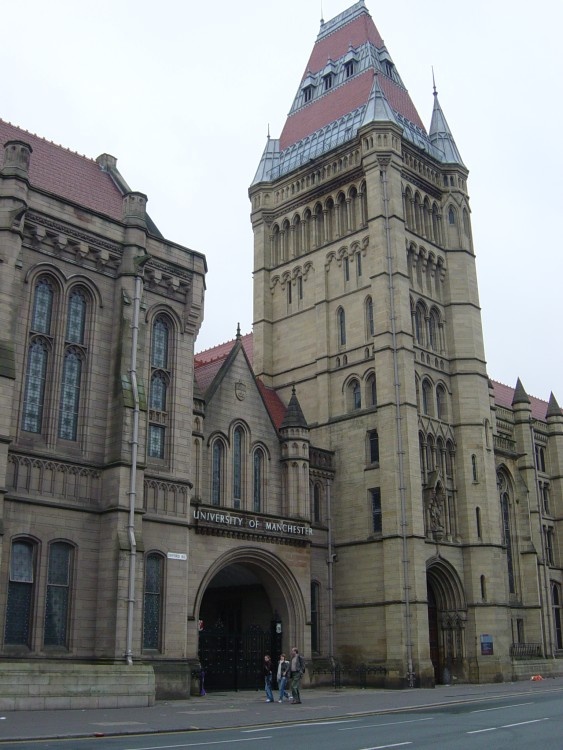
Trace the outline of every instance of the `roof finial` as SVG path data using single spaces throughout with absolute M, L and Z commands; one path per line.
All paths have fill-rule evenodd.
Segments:
M 433 88 L 433 92 L 434 96 L 437 96 L 437 91 L 435 82 L 434 69 L 432 65 L 432 72 Z
M 237 328 L 236 339 L 239 340 L 241 339 L 241 334 L 240 323 L 237 323 Z
M 322 0 L 321 0 L 321 4 L 320 2 L 321 8 L 321 17 L 320 22 L 321 28 L 324 24 L 324 16 L 323 11 Z
M 270 140 L 270 127 L 268 122 L 267 129 L 267 139 Z

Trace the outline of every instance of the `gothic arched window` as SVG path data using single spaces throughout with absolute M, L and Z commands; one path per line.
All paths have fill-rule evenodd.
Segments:
M 68 647 L 68 638 L 70 611 L 72 560 L 74 548 L 71 544 L 64 542 L 55 542 L 50 545 L 49 552 L 45 609 L 44 636 L 44 646 L 51 646 Z
M 264 494 L 264 453 L 262 449 L 258 448 L 254 451 L 253 458 L 253 512 L 262 512 L 263 508 Z
M 168 318 L 160 314 L 153 322 L 150 360 L 151 364 L 151 371 L 149 395 L 149 411 L 148 455 L 152 458 L 164 459 L 166 450 L 166 431 L 168 424 L 168 410 L 167 399 L 171 376 L 170 353 L 171 324 Z
M 33 609 L 35 592 L 36 542 L 19 538 L 12 543 L 10 562 L 4 638 L 4 644 L 31 646 Z
M 238 509 L 241 507 L 241 503 L 243 488 L 243 456 L 244 434 L 242 427 L 238 426 L 234 429 L 233 438 L 233 495 L 234 507 Z
M 143 614 L 143 650 L 161 651 L 162 639 L 163 605 L 164 577 L 164 558 L 162 554 L 152 552 L 145 557 L 145 568 Z
M 343 308 L 339 308 L 337 313 L 338 335 L 338 342 L 340 346 L 346 346 L 346 326 L 345 313 Z
M 511 516 L 511 507 L 508 483 L 503 473 L 499 472 L 497 476 L 500 495 L 501 514 L 502 520 L 503 542 L 506 549 L 507 563 L 507 570 L 509 589 L 510 594 L 516 593 L 516 585 L 514 563 L 514 557 Z

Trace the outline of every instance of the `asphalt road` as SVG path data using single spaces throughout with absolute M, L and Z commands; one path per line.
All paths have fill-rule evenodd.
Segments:
M 303 750 L 383 750 L 389 748 L 405 748 L 409 750 L 442 750 L 528 750 L 536 745 L 561 750 L 563 746 L 563 691 L 556 687 L 541 692 L 523 691 L 516 694 L 496 695 L 482 700 L 413 708 L 387 713 L 349 713 L 322 719 L 309 719 L 303 714 L 296 713 L 302 708 L 287 705 L 277 706 L 280 723 L 276 724 L 138 735 L 26 741 L 1 743 L 1 747 L 22 750 L 131 750 L 180 750 L 192 748 L 219 750 L 224 747 L 236 750 L 259 750 L 263 748 L 299 748 Z

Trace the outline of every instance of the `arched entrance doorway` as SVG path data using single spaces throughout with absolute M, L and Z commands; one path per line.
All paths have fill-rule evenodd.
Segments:
M 433 558 L 427 565 L 428 618 L 430 655 L 434 670 L 436 684 L 447 683 L 454 677 L 462 682 L 467 679 L 467 670 L 465 646 L 465 626 L 467 609 L 462 584 L 453 566 L 440 558 Z
M 262 667 L 264 655 L 269 652 L 275 664 L 282 650 L 288 651 L 291 645 L 290 640 L 304 628 L 304 604 L 300 589 L 291 572 L 280 560 L 267 552 L 255 550 L 239 550 L 223 557 L 209 570 L 202 583 L 196 605 L 200 624 L 198 650 L 199 661 L 205 674 L 205 690 L 224 690 L 255 689 L 262 686 Z

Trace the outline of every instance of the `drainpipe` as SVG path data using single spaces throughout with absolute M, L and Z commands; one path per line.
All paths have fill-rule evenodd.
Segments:
M 329 660 L 333 668 L 335 664 L 334 653 L 334 627 L 333 582 L 333 567 L 336 555 L 333 551 L 332 522 L 331 511 L 331 480 L 327 478 L 326 485 L 327 515 L 328 557 L 327 558 L 328 572 L 328 616 Z
M 532 419 L 530 416 L 530 428 L 531 436 L 532 458 L 534 470 L 535 491 L 538 513 L 538 517 L 543 573 L 543 580 L 544 590 L 543 592 L 540 584 L 540 594 L 541 620 L 543 640 L 543 648 L 544 656 L 554 657 L 553 643 L 551 625 L 551 619 L 549 615 L 549 609 L 550 595 L 547 570 L 548 562 L 546 555 L 546 548 L 543 527 L 543 519 L 542 500 L 539 493 L 539 482 L 535 451 L 535 439 Z
M 125 655 L 126 662 L 129 666 L 133 664 L 132 650 L 135 592 L 136 555 L 137 551 L 135 532 L 136 482 L 138 455 L 139 429 L 139 398 L 137 378 L 137 354 L 140 308 L 142 285 L 142 277 L 137 273 L 135 280 L 135 288 L 133 302 L 133 318 L 131 326 L 132 332 L 130 370 L 131 385 L 134 403 L 131 448 L 131 459 L 129 493 L 129 514 L 127 530 L 130 549 L 129 554 L 129 564 L 127 610 L 126 650 Z
M 387 164 L 380 160 L 383 197 L 385 234 L 386 240 L 388 287 L 389 291 L 394 377 L 395 414 L 397 438 L 397 457 L 398 461 L 401 523 L 402 555 L 403 582 L 406 634 L 407 664 L 407 676 L 409 687 L 414 687 L 414 681 L 412 635 L 410 604 L 410 590 L 407 527 L 406 494 L 404 463 L 404 454 L 401 427 L 400 386 L 398 364 L 398 350 L 397 341 L 395 301 L 393 279 L 393 267 L 391 249 L 391 237 L 389 219 L 389 205 L 387 171 Z

